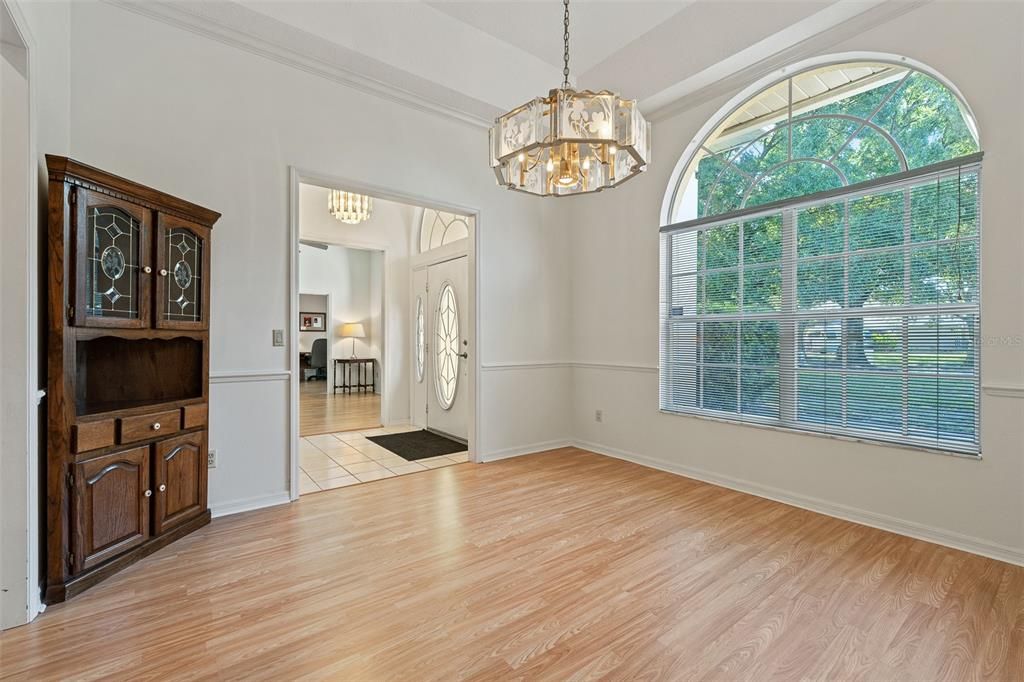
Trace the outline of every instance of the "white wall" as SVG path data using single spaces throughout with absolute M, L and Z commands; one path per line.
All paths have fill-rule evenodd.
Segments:
M 565 231 L 545 228 L 541 201 L 497 189 L 486 163 L 487 131 L 388 101 L 105 3 L 77 2 L 72 4 L 71 69 L 72 153 L 76 158 L 220 211 L 224 215 L 214 228 L 212 246 L 211 446 L 218 449 L 219 467 L 210 471 L 210 501 L 215 513 L 281 500 L 288 493 L 288 393 L 286 375 L 292 349 L 271 346 L 271 328 L 288 328 L 288 166 L 480 209 L 481 332 L 479 353 L 485 363 L 558 359 L 567 337 Z M 502 452 L 569 437 L 568 406 L 557 391 L 533 392 L 536 386 L 564 385 L 553 367 L 495 384 L 485 371 L 480 385 L 483 428 L 478 446 L 482 453 Z M 564 418 L 540 423 L 524 418 L 522 394 L 533 394 L 530 406 Z M 487 428 L 499 417 L 520 423 L 517 429 Z M 387 333 L 400 333 L 409 320 L 388 320 Z
M 30 185 L 36 178 L 30 173 L 28 68 L 26 46 L 5 42 L 0 47 L 0 209 L 0 263 L 0 288 L 5 294 L 0 300 L 0 374 L 4 379 L 2 390 L 3 409 L 0 413 L 0 479 L 21 482 L 7 491 L 0 506 L 0 542 L 4 548 L 0 560 L 0 629 L 24 622 L 29 609 L 30 584 L 26 546 L 26 529 L 36 498 L 30 491 L 29 451 L 30 447 L 29 416 L 35 406 L 26 402 L 31 377 L 28 364 L 30 307 L 24 304 L 29 295 L 30 240 L 25 239 L 30 217 Z M 13 29 L 5 8 L 0 5 L 0 20 L 5 35 Z
M 32 238 L 34 225 L 26 225 L 24 214 L 15 219 L 4 214 L 4 247 L 0 253 L 6 298 L 24 302 L 15 322 L 4 312 L 4 360 L 20 363 L 16 371 L 3 371 L 4 421 L 3 471 L 0 475 L 3 527 L 3 579 L 4 597 L 0 602 L 0 619 L 4 628 L 33 618 L 39 607 L 38 582 L 39 545 L 38 482 L 41 458 L 46 457 L 38 438 L 38 414 L 34 398 L 36 390 L 45 387 L 45 330 L 40 331 L 39 301 L 45 286 L 45 201 L 46 173 L 43 152 L 66 154 L 69 148 L 69 37 L 70 11 L 67 3 L 32 4 L 7 0 L 18 30 L 27 46 L 28 93 L 33 141 L 19 132 L 18 148 L 38 155 L 37 159 L 27 159 L 36 171 L 29 181 L 41 201 L 28 207 L 28 222 L 39 222 L 38 238 Z M 13 116 L 25 116 L 24 110 L 17 113 L 10 107 L 24 107 L 22 83 L 12 82 L 6 76 L 1 97 L 8 123 L 14 123 Z M 16 161 L 19 155 L 5 144 L 3 155 L 5 165 Z M 10 435 L 15 432 L 22 434 L 16 447 L 12 446 Z M 11 396 L 23 403 L 21 409 L 7 399 Z M 5 193 L 5 210 L 13 198 Z M 32 348 L 36 351 L 26 358 L 25 350 Z M 4 27 L 5 37 L 11 27 Z
M 832 51 L 872 51 L 902 54 L 932 66 L 958 86 L 977 116 L 984 150 L 982 372 L 982 461 L 977 461 L 879 445 L 861 444 L 658 413 L 658 230 L 662 200 L 675 162 L 699 129 L 729 98 L 723 97 L 653 124 L 654 162 L 647 173 L 618 189 L 558 208 L 573 225 L 572 290 L 572 333 L 574 433 L 581 441 L 610 452 L 816 508 L 1024 562 L 1024 326 L 1024 281 L 1020 264 L 1024 251 L 1020 194 L 1022 183 L 1022 36 L 1024 8 L 1020 3 L 942 3 L 931 3 L 837 46 Z M 604 423 L 595 423 L 594 410 L 604 409 Z M 994 385 L 1016 387 L 1017 393 L 996 391 Z

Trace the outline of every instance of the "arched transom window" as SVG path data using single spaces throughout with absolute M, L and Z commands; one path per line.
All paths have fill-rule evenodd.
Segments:
M 456 214 L 427 208 L 423 213 L 420 232 L 420 253 L 426 252 L 468 237 L 470 229 L 475 223 L 475 217 Z
M 949 85 L 904 63 L 856 62 L 800 69 L 729 108 L 692 149 L 689 161 L 669 188 L 667 226 L 662 228 L 662 316 L 661 406 L 664 411 L 705 413 L 729 419 L 972 453 L 979 452 L 979 317 L 980 153 L 976 128 L 969 111 Z
M 975 125 L 956 94 L 930 75 L 909 68 L 881 63 L 847 63 L 808 70 L 786 79 L 751 97 L 723 120 L 702 143 L 676 188 L 671 222 L 714 215 L 876 179 L 974 153 L 979 149 Z

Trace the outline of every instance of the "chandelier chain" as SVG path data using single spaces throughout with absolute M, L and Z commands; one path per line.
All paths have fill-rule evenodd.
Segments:
M 564 32 L 563 36 L 564 44 L 564 48 L 563 89 L 570 89 L 569 76 L 569 61 L 570 57 L 569 52 L 569 25 L 570 21 L 569 12 L 569 0 L 563 0 L 564 10 Z

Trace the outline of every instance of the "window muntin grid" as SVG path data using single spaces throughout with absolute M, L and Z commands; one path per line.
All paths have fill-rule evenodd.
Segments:
M 841 63 L 796 73 L 745 101 L 705 138 L 673 191 L 671 222 L 724 214 L 739 209 L 855 184 L 978 152 L 976 125 L 964 104 L 952 90 L 926 73 L 904 66 L 875 62 Z M 814 82 L 821 92 L 809 89 Z
M 462 215 L 426 208 L 423 212 L 420 231 L 420 253 L 426 252 L 468 237 L 470 228 L 475 224 L 475 217 Z
M 697 413 L 818 432 L 843 434 L 972 454 L 980 452 L 979 346 L 980 320 L 980 167 L 976 163 L 889 185 L 748 215 L 663 233 L 663 285 L 661 405 L 665 411 Z

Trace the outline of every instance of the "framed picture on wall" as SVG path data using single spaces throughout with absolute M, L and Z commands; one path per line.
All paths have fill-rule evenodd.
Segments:
M 300 331 L 317 332 L 322 332 L 326 331 L 326 314 L 315 312 L 300 312 Z

